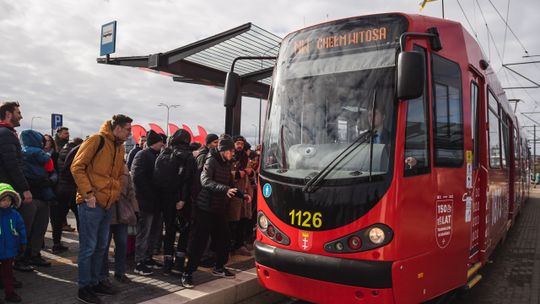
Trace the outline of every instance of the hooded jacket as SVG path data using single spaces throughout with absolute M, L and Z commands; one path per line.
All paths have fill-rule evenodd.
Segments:
M 43 135 L 36 131 L 32 130 L 25 130 L 21 132 L 20 136 L 22 147 L 24 170 L 25 177 L 29 180 L 42 180 L 47 178 L 48 174 L 45 169 L 45 165 L 50 161 L 51 157 L 48 153 L 43 150 Z
M 103 208 L 108 209 L 119 197 L 122 189 L 121 184 L 121 180 L 123 172 L 123 157 L 125 152 L 123 143 L 115 138 L 110 119 L 101 126 L 99 133 L 92 136 L 82 143 L 75 157 L 71 166 L 71 171 L 77 186 L 77 196 L 76 200 L 78 204 L 82 203 L 87 198 L 91 195 L 95 195 L 98 204 Z M 99 134 L 104 138 L 103 148 L 96 154 L 101 140 Z
M 222 214 L 226 217 L 227 216 L 229 200 L 226 194 L 229 189 L 234 186 L 234 181 L 231 172 L 231 164 L 227 161 L 223 159 L 218 151 L 212 148 L 210 155 L 205 164 L 200 178 L 202 189 L 199 194 L 197 200 L 197 207 L 202 210 L 217 214 Z
M 18 139 L 15 131 L 12 127 L 0 122 L 0 182 L 8 183 L 14 187 L 18 193 L 22 193 L 31 189 L 29 186 L 23 172 L 23 160 L 21 146 L 19 139 Z
M 31 130 L 23 130 L 20 136 L 22 145 L 23 161 L 24 166 L 23 168 L 24 174 L 30 186 L 33 198 L 48 201 L 56 199 L 52 188 L 57 178 L 57 175 L 52 164 L 51 155 L 43 150 L 43 135 L 37 131 Z M 46 171 L 49 166 L 50 172 Z
M 165 150 L 161 152 L 159 159 L 165 155 L 170 155 L 176 159 L 178 164 L 182 167 L 182 174 L 179 176 L 179 170 L 164 170 L 158 165 L 159 161 L 156 161 L 156 164 L 154 174 L 158 175 L 163 174 L 170 181 L 166 187 L 160 187 L 159 183 L 156 185 L 163 196 L 166 204 L 171 203 L 175 203 L 179 201 L 183 201 L 189 204 L 191 201 L 191 193 L 193 181 L 197 173 L 197 165 L 190 146 L 191 136 L 185 129 L 179 129 L 170 137 L 169 146 Z
M 20 204 L 20 197 L 10 185 L 6 184 L 0 184 L 0 199 L 6 196 L 12 197 L 13 202 L 12 207 L 4 208 L 0 208 L 0 260 L 10 259 L 17 255 L 20 245 L 23 245 L 27 243 L 25 226 L 22 217 L 14 208 L 17 208 Z

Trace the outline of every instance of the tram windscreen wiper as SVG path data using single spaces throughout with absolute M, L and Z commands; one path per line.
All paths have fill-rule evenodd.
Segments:
M 311 193 L 317 190 L 319 186 L 329 173 L 333 171 L 337 166 L 337 165 L 350 155 L 356 148 L 360 146 L 368 140 L 372 138 L 374 133 L 374 117 L 372 119 L 370 129 L 365 131 L 354 141 L 347 147 L 334 159 L 320 171 L 320 172 L 307 182 L 303 189 L 304 192 Z M 375 107 L 377 96 L 377 89 L 375 89 L 373 93 L 372 103 L 373 115 L 374 116 L 375 112 Z M 370 177 L 371 179 L 372 164 L 373 142 L 374 141 L 370 140 Z
M 303 188 L 303 192 L 311 193 L 317 190 L 319 186 L 329 173 L 333 171 L 337 165 L 341 162 L 348 156 L 358 147 L 365 143 L 369 139 L 370 139 L 373 132 L 368 129 L 361 134 L 335 158 L 320 171 L 309 180 Z

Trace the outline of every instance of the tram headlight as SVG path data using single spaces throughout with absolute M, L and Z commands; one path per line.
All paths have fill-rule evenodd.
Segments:
M 381 228 L 377 227 L 374 227 L 370 229 L 368 233 L 369 238 L 372 243 L 378 245 L 384 242 L 385 238 L 385 234 L 383 230 Z
M 258 220 L 259 228 L 262 230 L 266 230 L 268 227 L 268 221 L 267 217 L 264 214 L 260 214 Z

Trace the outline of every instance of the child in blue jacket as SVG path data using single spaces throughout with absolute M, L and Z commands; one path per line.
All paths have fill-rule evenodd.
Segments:
M 12 266 L 14 258 L 26 243 L 26 232 L 24 223 L 22 217 L 16 210 L 20 205 L 21 201 L 19 194 L 8 184 L 0 183 L 0 276 L 4 285 L 6 302 L 21 302 L 20 296 L 15 293 L 13 283 L 13 273 Z

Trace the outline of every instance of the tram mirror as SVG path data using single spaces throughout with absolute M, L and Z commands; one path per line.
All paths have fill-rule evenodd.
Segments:
M 241 80 L 239 75 L 233 72 L 228 72 L 226 78 L 224 92 L 224 106 L 227 107 L 234 107 L 238 98 L 238 96 L 240 89 L 241 84 Z
M 398 99 L 413 99 L 422 95 L 424 87 L 424 58 L 422 54 L 417 52 L 401 52 L 398 57 L 397 76 L 397 95 Z

